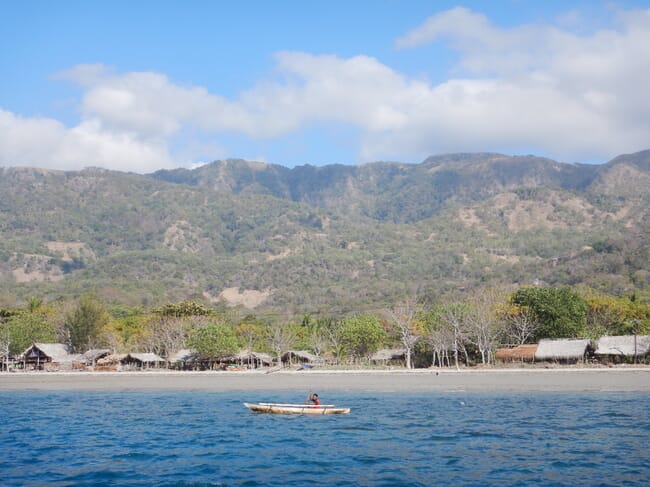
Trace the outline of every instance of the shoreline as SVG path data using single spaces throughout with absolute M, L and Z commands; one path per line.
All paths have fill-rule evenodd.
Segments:
M 312 389 L 321 392 L 377 392 L 384 393 L 435 392 L 625 392 L 650 393 L 650 367 L 628 366 L 607 368 L 555 368 L 541 369 L 529 368 L 465 369 L 322 370 L 236 371 L 168 371 L 106 372 L 0 372 L 0 392 L 9 391 L 109 391 L 230 392 L 301 391 Z

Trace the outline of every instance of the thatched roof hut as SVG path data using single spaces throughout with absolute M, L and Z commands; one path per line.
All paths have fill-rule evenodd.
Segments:
M 197 351 L 190 349 L 181 349 L 176 352 L 168 357 L 168 362 L 171 364 L 175 364 L 186 363 L 195 361 L 200 357 Z
M 122 364 L 128 367 L 133 368 L 139 368 L 141 369 L 154 367 L 158 367 L 166 361 L 155 353 L 148 352 L 146 353 L 130 353 L 125 356 L 121 361 Z
M 378 363 L 386 365 L 392 363 L 400 362 L 404 362 L 406 353 L 406 350 L 402 348 L 398 348 L 396 349 L 381 349 L 371 356 L 370 361 L 376 363 Z
M 307 351 L 289 351 L 284 353 L 281 357 L 282 362 L 294 363 L 298 363 L 314 365 L 319 365 L 324 363 L 324 359 L 313 354 Z
M 538 348 L 538 344 L 524 344 L 509 348 L 500 348 L 495 351 L 495 359 L 504 362 L 533 362 L 535 359 L 535 355 Z
M 20 357 L 26 367 L 29 366 L 39 369 L 46 368 L 63 368 L 65 369 L 72 368 L 72 361 L 79 360 L 80 356 L 70 354 L 68 348 L 65 344 L 57 343 L 35 343 L 26 349 Z
M 99 360 L 110 355 L 112 351 L 109 349 L 91 349 L 83 354 L 83 361 L 85 364 L 92 365 L 96 364 L 98 360 Z
M 602 337 L 598 340 L 597 347 L 594 353 L 598 356 L 641 357 L 650 355 L 650 335 L 628 335 L 624 336 L 606 336 Z
M 127 354 L 110 354 L 106 356 L 97 360 L 97 364 L 103 366 L 107 366 L 119 364 L 125 357 L 126 359 Z
M 535 361 L 560 361 L 573 362 L 583 360 L 590 345 L 590 339 L 559 339 L 555 340 L 547 339 L 541 339 L 535 353 Z
M 200 369 L 202 366 L 202 361 L 200 355 L 196 350 L 190 349 L 182 349 L 171 355 L 167 359 L 170 367 L 183 370 L 191 370 Z
M 244 350 L 236 354 L 234 358 L 237 360 L 240 365 L 248 365 L 257 368 L 267 366 L 271 366 L 273 362 L 273 358 L 268 354 Z

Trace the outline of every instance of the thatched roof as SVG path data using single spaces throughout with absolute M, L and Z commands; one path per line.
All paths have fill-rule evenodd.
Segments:
M 595 353 L 597 355 L 608 356 L 635 356 L 633 355 L 642 356 L 650 354 L 650 335 L 636 336 L 636 349 L 635 346 L 635 336 L 631 335 L 625 336 L 604 336 L 599 339 Z
M 110 354 L 98 360 L 97 361 L 97 365 L 110 365 L 119 363 L 127 357 L 127 354 Z
M 65 344 L 57 343 L 35 343 L 25 350 L 21 356 L 24 359 L 34 358 L 39 355 L 43 355 L 48 358 L 53 362 L 71 362 L 75 356 L 70 356 L 68 348 Z
M 91 349 L 83 354 L 83 359 L 88 363 L 96 362 L 98 360 L 111 354 L 111 349 Z
M 319 363 L 325 360 L 307 351 L 287 351 L 282 356 L 282 361 L 287 361 L 291 358 L 296 358 L 302 361 L 312 363 Z
M 503 361 L 534 361 L 536 352 L 538 348 L 538 344 L 524 344 L 509 348 L 501 348 L 496 350 L 495 355 L 495 359 Z
M 166 361 L 157 354 L 148 352 L 150 353 L 130 353 L 121 361 L 126 362 L 134 361 L 142 363 L 161 363 Z
M 396 360 L 404 359 L 406 353 L 406 349 L 380 349 L 376 353 L 372 355 L 371 360 L 379 362 L 385 361 Z
M 167 358 L 170 363 L 176 363 L 191 362 L 196 360 L 200 357 L 197 351 L 190 349 L 181 349 Z
M 240 361 L 244 361 L 249 360 L 256 361 L 261 363 L 270 364 L 273 362 L 273 358 L 269 354 L 257 352 L 247 351 L 249 350 L 243 350 L 236 354 L 235 358 Z
M 535 360 L 541 361 L 548 360 L 578 360 L 583 358 L 590 344 L 590 339 L 560 339 L 556 340 L 544 339 L 539 342 L 535 356 Z

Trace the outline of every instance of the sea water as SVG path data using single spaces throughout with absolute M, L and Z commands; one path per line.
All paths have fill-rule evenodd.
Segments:
M 241 402 L 302 402 L 305 398 L 295 392 L 257 393 L 154 392 L 0 392 L 0 486 L 222 486 L 349 485 L 369 486 L 492 485 L 538 486 L 542 485 L 645 486 L 650 485 L 650 394 L 581 393 L 577 394 L 395 393 L 359 394 L 319 391 L 323 402 L 353 408 L 350 415 L 314 416 L 288 416 L 251 413 Z

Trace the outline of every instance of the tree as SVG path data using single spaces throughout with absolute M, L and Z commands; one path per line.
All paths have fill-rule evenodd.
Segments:
M 466 364 L 468 363 L 468 354 L 465 346 L 466 334 L 466 322 L 468 311 L 466 303 L 456 302 L 444 304 L 439 310 L 440 318 L 443 322 L 443 326 L 446 327 L 451 339 L 455 367 L 459 369 L 459 355 L 461 351 L 465 354 Z
M 145 332 L 140 341 L 140 347 L 162 356 L 169 356 L 182 348 L 193 329 L 199 328 L 207 325 L 209 318 L 205 316 L 184 316 L 162 315 L 153 315 L 146 321 Z
M 413 349 L 421 337 L 420 324 L 416 319 L 417 312 L 416 308 L 411 301 L 407 300 L 391 309 L 386 310 L 385 314 L 388 318 L 399 336 L 401 342 L 405 349 L 405 360 L 407 369 L 412 369 L 412 361 Z
M 374 316 L 364 314 L 344 319 L 341 332 L 343 344 L 348 352 L 357 360 L 363 357 L 369 359 L 379 348 L 385 338 L 385 333 L 378 319 Z
M 12 355 L 17 355 L 23 352 L 35 342 L 43 342 L 47 343 L 56 341 L 56 334 L 53 323 L 48 317 L 46 313 L 40 309 L 33 312 L 26 311 L 22 311 L 13 315 L 6 323 L 2 324 L 2 339 L 6 349 L 8 349 Z
M 267 340 L 272 350 L 274 350 L 278 358 L 278 364 L 281 364 L 281 357 L 284 352 L 290 350 L 297 340 L 297 334 L 290 324 L 274 324 L 267 329 Z
M 185 301 L 180 303 L 171 303 L 154 309 L 154 313 L 164 316 L 178 317 L 193 316 L 208 316 L 212 314 L 212 311 L 205 307 L 201 304 L 193 301 Z
M 587 309 L 587 303 L 579 294 L 568 287 L 532 287 L 518 290 L 514 293 L 511 300 L 514 304 L 527 307 L 540 325 L 535 338 L 571 338 L 583 336 L 585 332 L 585 328 Z
M 589 337 L 594 339 L 604 335 L 622 335 L 634 333 L 635 329 L 638 334 L 650 329 L 650 305 L 640 302 L 632 297 L 625 296 L 619 297 L 600 295 L 589 295 L 586 299 L 588 306 L 586 322 L 586 327 Z M 634 324 L 640 325 L 635 328 Z
M 223 323 L 212 323 L 205 326 L 193 329 L 189 337 L 187 342 L 189 346 L 197 351 L 202 358 L 213 359 L 222 357 L 236 353 L 238 350 L 238 343 L 231 326 Z
M 481 356 L 481 364 L 488 364 L 492 363 L 494 350 L 498 341 L 498 337 L 502 332 L 499 327 L 501 322 L 497 319 L 497 304 L 500 300 L 499 292 L 492 289 L 483 289 L 475 292 L 469 299 L 469 305 L 466 317 L 468 335 L 470 340 L 478 349 Z
M 522 345 L 529 342 L 538 333 L 539 325 L 527 307 L 516 306 L 511 312 L 506 313 L 503 317 L 505 324 L 504 332 L 507 339 L 517 345 Z
M 71 348 L 73 352 L 82 353 L 88 349 L 96 346 L 101 330 L 109 322 L 109 316 L 104 307 L 93 295 L 88 294 L 81 297 L 79 301 L 72 311 L 67 314 L 65 318 L 64 328 Z
M 344 353 L 343 337 L 342 334 L 342 322 L 333 318 L 322 318 L 317 321 L 319 329 L 321 329 L 325 336 L 331 350 L 334 355 L 337 365 Z
M 438 309 L 434 308 L 431 312 L 427 313 L 425 320 L 425 327 L 426 331 L 425 340 L 432 348 L 432 365 L 437 365 L 441 367 L 446 365 L 450 366 L 449 351 L 453 349 L 454 338 L 453 334 L 446 325 L 442 318 L 441 314 Z

